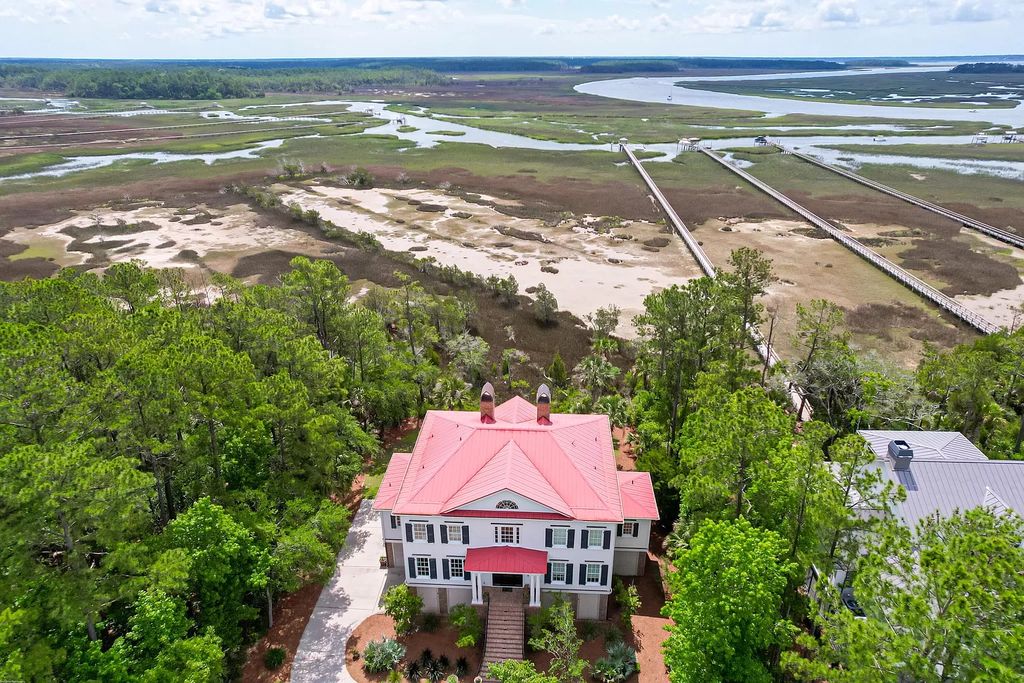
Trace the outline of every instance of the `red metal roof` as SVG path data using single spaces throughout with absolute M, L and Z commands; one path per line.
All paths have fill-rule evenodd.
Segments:
M 660 518 L 649 472 L 636 472 L 618 471 L 619 490 L 621 494 L 623 517 L 629 519 L 647 519 L 656 520 Z
M 407 471 L 411 453 L 394 453 L 391 458 L 372 507 L 376 510 L 391 509 L 400 491 L 403 479 Z
M 547 555 L 546 551 L 506 546 L 491 546 L 493 547 L 469 548 L 466 553 L 464 568 L 468 571 L 478 571 L 517 574 L 546 574 Z
M 590 521 L 622 521 L 623 515 L 608 418 L 604 415 L 552 414 L 550 425 L 537 424 L 535 405 L 517 396 L 495 408 L 495 424 L 483 424 L 477 411 L 428 411 L 391 510 L 398 515 L 438 515 L 450 512 L 499 491 L 509 490 L 569 518 Z M 374 506 L 380 510 L 388 507 L 378 501 Z M 389 465 L 386 481 L 393 471 Z

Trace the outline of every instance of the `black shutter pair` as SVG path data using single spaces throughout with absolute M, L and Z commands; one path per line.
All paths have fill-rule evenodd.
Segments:
M 416 558 L 408 558 L 409 574 L 409 578 L 418 578 L 416 568 Z M 436 559 L 430 557 L 429 562 L 429 578 L 433 579 L 437 579 L 437 570 Z M 445 566 L 445 573 L 447 579 L 447 563 Z

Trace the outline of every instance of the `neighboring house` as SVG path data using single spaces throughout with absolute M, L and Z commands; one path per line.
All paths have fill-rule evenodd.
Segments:
M 876 456 L 875 466 L 881 470 L 885 479 L 903 487 L 907 499 L 893 506 L 893 515 L 912 530 L 920 520 L 930 516 L 947 517 L 957 510 L 962 511 L 982 506 L 1001 511 L 1011 510 L 1024 514 L 1024 461 L 1004 460 L 991 460 L 959 432 L 931 432 L 860 430 L 859 434 L 865 439 Z
M 542 385 L 535 405 L 518 396 L 495 407 L 490 383 L 482 391 L 479 411 L 428 411 L 412 452 L 393 454 L 373 507 L 381 514 L 388 564 L 405 568 L 407 584 L 423 598 L 426 611 L 445 612 L 454 604 L 481 604 L 488 591 L 512 589 L 528 592 L 529 606 L 539 606 L 556 593 L 568 595 L 581 619 L 605 618 L 612 574 L 638 575 L 644 572 L 651 525 L 659 517 L 649 473 L 617 471 L 609 421 L 606 415 L 550 414 L 550 392 Z
M 905 492 L 905 499 L 892 505 L 892 516 L 907 528 L 914 529 L 921 520 L 930 517 L 948 517 L 958 510 L 963 511 L 983 506 L 1000 513 L 1024 514 L 1024 461 L 991 460 L 959 432 L 867 430 L 858 430 L 876 457 L 871 466 L 880 471 L 883 481 L 902 487 Z M 831 579 L 840 588 L 843 601 L 853 611 L 860 612 L 850 588 L 854 567 L 835 566 Z M 809 585 L 812 597 L 819 571 L 812 567 Z M 866 516 L 878 511 L 864 510 Z

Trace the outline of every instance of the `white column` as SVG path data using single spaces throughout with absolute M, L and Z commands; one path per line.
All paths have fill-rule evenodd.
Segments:
M 530 575 L 530 607 L 540 607 L 540 575 Z
M 472 603 L 476 605 L 482 604 L 482 597 L 481 574 L 480 572 L 473 572 L 472 577 Z

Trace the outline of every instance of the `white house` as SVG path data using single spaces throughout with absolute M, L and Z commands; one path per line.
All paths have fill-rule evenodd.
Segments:
M 495 407 L 490 384 L 482 392 L 479 411 L 428 411 L 412 453 L 393 454 L 373 507 L 380 511 L 389 565 L 404 567 L 407 583 L 423 598 L 427 611 L 445 612 L 454 604 L 482 604 L 485 593 L 494 590 L 522 590 L 530 606 L 538 607 L 557 592 L 567 594 L 582 619 L 605 618 L 612 574 L 637 575 L 644 572 L 651 523 L 659 518 L 649 473 L 616 471 L 610 424 L 606 415 L 550 414 L 550 392 L 542 386 L 535 405 L 518 396 Z

